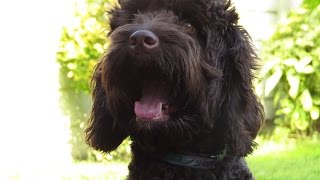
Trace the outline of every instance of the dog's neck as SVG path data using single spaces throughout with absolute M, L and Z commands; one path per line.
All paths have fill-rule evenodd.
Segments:
M 227 156 L 227 149 L 226 147 L 217 154 L 216 153 L 212 154 L 202 154 L 198 153 L 182 152 L 184 151 L 179 152 L 173 151 L 169 152 L 159 151 L 155 151 L 151 153 L 143 150 L 139 148 L 134 146 L 133 142 L 132 148 L 134 161 L 138 163 L 137 161 L 139 160 L 134 158 L 136 157 L 134 156 L 140 157 L 139 161 L 144 162 L 155 162 L 153 161 L 168 163 L 177 166 L 186 167 L 194 169 L 199 169 L 208 170 L 213 169 L 221 164 L 221 163 Z M 143 157 L 145 158 L 140 158 Z
M 224 142 L 219 139 L 215 138 L 215 135 L 207 132 L 207 133 L 199 135 L 197 139 L 196 136 L 193 141 L 180 146 L 177 146 L 170 148 L 157 147 L 140 144 L 140 141 L 133 141 L 131 146 L 133 154 L 133 159 L 136 155 L 136 157 L 143 157 L 144 161 L 161 161 L 180 166 L 202 169 L 209 169 L 215 166 L 219 162 L 226 157 L 227 153 L 227 148 Z
M 225 148 L 220 154 L 216 155 L 212 155 L 194 154 L 184 154 L 170 153 L 166 156 L 161 159 L 162 161 L 167 162 L 171 164 L 181 166 L 200 169 L 205 169 L 207 170 L 213 168 L 224 159 L 227 155 L 227 149 Z

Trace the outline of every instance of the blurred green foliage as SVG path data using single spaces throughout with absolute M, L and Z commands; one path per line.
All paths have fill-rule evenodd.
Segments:
M 105 0 L 88 0 L 82 4 L 80 0 L 75 6 L 75 15 L 72 21 L 68 25 L 64 27 L 61 40 L 60 49 L 57 55 L 58 62 L 60 63 L 62 72 L 70 81 L 63 88 L 73 89 L 77 91 L 89 92 L 89 81 L 94 67 L 98 59 L 104 52 L 107 46 L 106 41 L 106 34 L 105 29 L 107 31 L 106 10 L 110 8 L 110 2 Z
M 108 44 L 106 37 L 108 28 L 107 17 L 107 10 L 111 8 L 115 3 L 115 0 L 85 0 L 81 1 L 76 1 L 74 19 L 66 26 L 63 29 L 59 50 L 57 54 L 57 60 L 60 65 L 61 102 L 62 108 L 69 117 L 70 118 L 71 138 L 70 142 L 72 146 L 72 155 L 75 160 L 96 160 L 100 161 L 109 160 L 127 160 L 129 157 L 129 145 L 130 141 L 126 140 L 118 149 L 117 151 L 110 154 L 102 154 L 91 149 L 85 144 L 83 131 L 84 132 L 91 108 L 90 81 L 94 67 L 99 59 L 104 53 L 107 48 Z
M 272 97 L 276 112 L 274 122 L 276 126 L 275 133 L 278 134 L 288 135 L 292 134 L 299 135 L 310 135 L 320 129 L 319 117 L 320 111 L 320 21 L 320 5 L 313 8 L 314 4 L 305 4 L 308 2 L 314 3 L 316 1 L 310 0 L 304 3 L 302 7 L 290 13 L 286 22 L 279 25 L 271 39 L 264 43 L 263 48 L 262 59 L 267 61 L 261 70 L 260 76 L 262 80 L 260 84 L 264 97 Z
M 312 8 L 310 9 L 315 8 L 320 4 L 320 1 L 318 0 L 304 0 L 303 3 L 304 6 L 308 8 Z

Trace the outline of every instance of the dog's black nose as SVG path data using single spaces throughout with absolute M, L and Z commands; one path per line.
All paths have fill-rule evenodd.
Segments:
M 129 39 L 129 45 L 131 49 L 138 53 L 144 53 L 149 52 L 159 46 L 159 40 L 157 36 L 152 32 L 148 30 L 138 30 L 131 35 Z

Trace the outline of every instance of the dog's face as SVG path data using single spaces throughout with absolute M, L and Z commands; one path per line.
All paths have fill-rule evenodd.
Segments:
M 252 91 L 252 82 L 251 70 L 254 66 L 255 53 L 252 49 L 245 31 L 235 25 L 238 19 L 237 13 L 221 0 L 120 0 L 120 7 L 113 9 L 111 13 L 110 25 L 111 29 L 110 34 L 111 44 L 105 56 L 97 66 L 93 80 L 94 84 L 94 102 L 90 125 L 87 131 L 87 140 L 89 144 L 97 149 L 108 152 L 116 148 L 126 136 L 130 135 L 133 139 L 143 145 L 166 149 L 190 143 L 202 129 L 213 130 L 220 120 L 220 128 L 226 128 L 224 132 L 226 144 L 230 142 L 230 149 L 239 145 L 233 144 L 239 136 L 244 136 L 243 152 L 237 153 L 242 155 L 251 151 L 252 139 L 256 134 L 261 120 L 261 112 L 260 105 Z M 232 131 L 227 128 L 228 126 L 239 126 L 231 127 Z
M 105 60 L 101 65 L 102 71 L 102 81 L 105 90 L 109 97 L 108 101 L 110 109 L 115 112 L 128 115 L 126 121 L 130 121 L 130 129 L 131 135 L 137 138 L 141 138 L 140 142 L 154 143 L 167 142 L 161 144 L 170 145 L 180 143 L 190 140 L 193 135 L 194 131 L 198 131 L 203 122 L 201 106 L 207 92 L 208 81 L 219 77 L 221 73 L 219 69 L 209 66 L 205 52 L 206 37 L 201 24 L 201 14 L 198 18 L 194 12 L 181 8 L 181 2 L 166 1 L 123 1 L 121 10 L 131 17 L 124 17 L 114 13 L 111 22 L 111 46 Z M 199 1 L 189 1 L 188 4 L 192 7 L 197 7 L 197 12 L 207 6 Z M 114 105 L 113 103 L 122 101 L 123 105 Z M 206 70 L 202 67 L 212 67 Z M 120 117 L 118 113 L 114 118 Z

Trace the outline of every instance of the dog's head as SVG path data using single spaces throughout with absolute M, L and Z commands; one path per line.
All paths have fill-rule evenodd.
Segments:
M 237 25 L 238 16 L 234 9 L 230 7 L 230 3 L 222 0 L 119 0 L 120 6 L 113 9 L 110 13 L 110 34 L 111 44 L 106 54 L 96 67 L 93 79 L 93 107 L 89 125 L 86 131 L 87 143 L 96 149 L 108 152 L 114 150 L 129 135 L 139 143 L 165 149 L 189 143 L 203 129 L 210 131 L 217 130 L 217 125 L 222 133 L 221 137 L 231 153 L 242 156 L 251 152 L 254 145 L 253 140 L 259 129 L 262 117 L 262 109 L 252 89 L 252 73 L 257 57 L 251 45 L 249 36 L 246 31 Z

